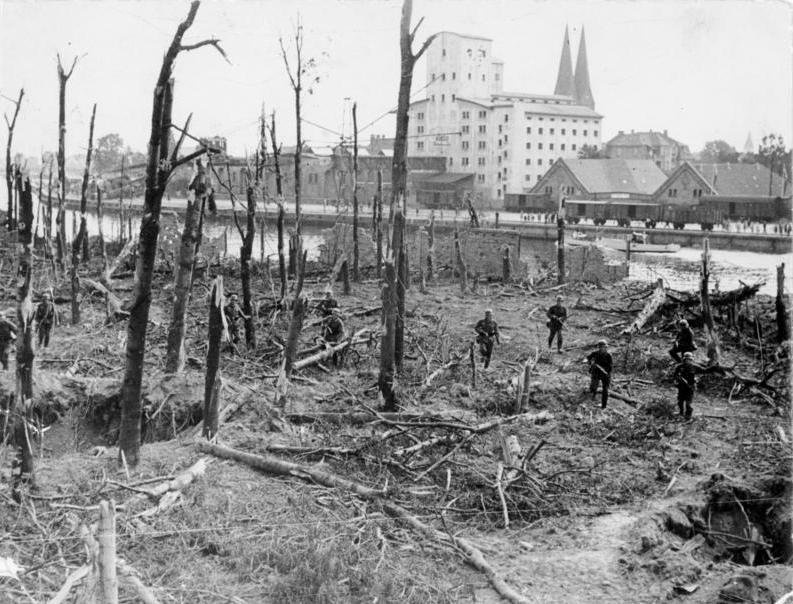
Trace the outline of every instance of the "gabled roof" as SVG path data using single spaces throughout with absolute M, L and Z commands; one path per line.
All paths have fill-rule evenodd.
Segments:
M 649 131 L 645 132 L 620 133 L 606 143 L 607 146 L 637 147 L 635 146 L 654 147 L 677 145 L 681 147 L 685 147 L 681 143 L 661 132 Z
M 711 195 L 715 194 L 716 192 L 711 183 L 693 166 L 687 161 L 685 161 L 672 172 L 664 183 L 659 188 L 657 193 L 661 193 L 671 187 L 673 182 L 685 172 L 688 172 L 698 181 L 699 185 L 706 188 L 706 194 Z
M 723 164 L 710 164 L 692 163 L 693 166 L 712 187 L 720 197 L 767 197 L 769 192 L 770 170 L 761 164 L 745 164 L 741 163 Z M 785 195 L 783 177 L 774 174 L 772 186 L 772 197 Z
M 563 164 L 581 185 L 587 193 L 609 193 L 618 192 L 650 195 L 656 192 L 662 183 L 666 182 L 666 176 L 652 160 L 636 159 L 560 159 L 553 165 Z

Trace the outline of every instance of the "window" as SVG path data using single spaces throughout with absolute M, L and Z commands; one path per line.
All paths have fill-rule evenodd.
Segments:
M 478 141 L 478 149 L 485 149 L 486 145 L 486 142 L 484 141 Z
M 431 81 L 435 81 L 436 77 L 434 73 L 432 73 L 431 76 Z
M 566 147 L 565 143 L 563 143 L 559 146 L 561 147 L 561 151 L 565 151 L 565 147 Z
M 451 95 L 451 100 L 454 102 L 456 99 L 456 95 L 454 94 Z
M 572 130 L 572 135 L 575 136 L 577 135 L 577 130 L 575 129 Z
M 508 141 L 508 136 L 506 133 L 504 136 L 504 142 L 507 143 Z
M 551 122 L 554 122 L 555 120 L 555 118 L 549 118 Z
M 538 144 L 538 149 L 543 149 L 543 143 L 541 142 L 539 143 Z
M 442 57 L 446 57 L 446 50 L 444 47 L 442 50 Z
M 486 126 L 484 125 L 479 125 L 478 130 L 479 133 L 485 133 L 486 131 Z
M 417 132 L 420 134 L 424 132 L 424 126 L 420 125 L 417 128 Z
M 538 130 L 538 134 L 542 135 L 543 133 L 543 129 L 541 126 Z
M 498 130 L 499 134 L 502 133 L 502 126 L 500 123 L 498 126 Z
M 527 150 L 530 150 L 531 148 L 531 143 L 529 142 L 527 142 L 525 146 Z
M 469 141 L 462 141 L 462 149 L 464 150 L 468 150 L 469 148 Z
M 554 128 L 550 128 L 549 133 L 550 135 L 554 135 L 555 131 L 555 129 Z
M 542 121 L 545 119 L 542 117 L 537 118 L 540 120 L 538 121 Z
M 525 165 L 531 165 L 531 160 L 532 159 L 529 158 L 525 159 Z
M 497 163 L 500 165 L 502 162 L 502 158 L 499 154 L 499 156 L 497 156 Z
M 417 119 L 422 120 L 424 119 L 424 114 L 423 112 L 419 112 L 418 114 L 417 112 Z
M 547 194 L 552 194 L 553 190 L 553 187 L 551 186 L 545 186 L 544 191 Z
M 497 191 L 497 197 L 501 198 L 501 191 L 499 188 Z
M 469 158 L 467 157 L 463 157 L 461 161 L 461 165 L 464 166 L 468 166 L 469 164 Z
M 483 82 L 487 79 L 486 78 L 485 74 L 482 74 L 481 78 Z
M 562 122 L 566 122 L 567 120 L 566 118 L 562 118 L 561 120 Z
M 524 117 L 526 120 L 530 120 L 531 118 L 531 114 L 528 112 L 524 112 Z
M 573 123 L 577 123 L 578 120 L 577 119 L 573 119 L 572 121 Z
M 449 157 L 449 160 L 448 165 L 451 167 L 453 164 L 453 158 L 451 157 Z
M 485 158 L 483 157 L 478 157 L 478 162 L 477 162 L 479 166 L 484 166 L 485 164 Z
M 509 121 L 509 116 L 510 115 L 506 114 L 504 116 L 504 121 L 505 123 Z
M 452 80 L 456 80 L 456 72 L 452 72 Z
M 470 112 L 468 111 L 463 111 L 462 114 L 462 119 L 469 119 L 470 117 Z
M 598 137 L 598 131 L 597 130 L 593 131 L 593 137 Z
M 441 94 L 441 102 L 444 102 L 445 100 L 445 94 Z
M 485 181 L 485 175 L 483 174 L 477 174 L 477 181 L 481 183 L 484 183 Z
M 472 49 L 468 48 L 466 52 L 469 58 L 473 57 L 472 56 Z
M 505 149 L 503 155 L 505 159 L 508 157 L 508 151 L 506 150 Z
M 566 135 L 566 129 L 562 128 L 564 129 L 561 129 L 561 135 Z
M 550 143 L 549 146 L 549 150 L 554 150 L 554 143 Z
M 543 160 L 542 159 L 538 159 L 537 161 L 537 165 L 540 166 L 544 165 L 543 164 Z
M 464 134 L 468 134 L 470 129 L 471 128 L 467 125 L 463 125 L 461 128 L 461 132 Z
M 526 181 L 530 181 L 531 180 L 531 176 L 528 174 L 526 174 L 524 178 L 525 178 Z
M 583 120 L 584 123 L 589 123 L 588 120 Z
M 496 81 L 499 81 L 500 79 L 500 75 L 499 73 L 495 73 L 495 77 L 494 75 Z
M 472 75 L 469 71 L 468 76 L 468 77 L 469 82 L 472 78 Z
M 588 132 L 589 131 L 585 129 L 584 131 L 583 129 L 583 136 L 587 136 Z
M 572 147 L 572 151 L 576 151 L 577 150 L 577 146 L 576 144 L 572 144 L 571 149 Z
M 435 101 L 435 96 L 433 93 L 431 96 L 431 101 L 435 102 L 433 101 Z
M 419 141 L 418 143 L 417 141 L 417 150 L 421 151 L 422 150 L 424 149 L 424 143 L 423 141 Z
M 507 176 L 507 171 L 508 171 L 507 167 L 504 167 L 503 170 L 503 174 L 506 179 Z
M 487 111 L 481 110 L 478 113 L 478 117 L 481 119 L 485 119 L 487 115 L 486 112 Z
M 531 127 L 527 127 L 526 130 L 526 134 L 531 134 Z
M 485 58 L 486 56 L 486 51 L 483 49 L 479 49 L 478 53 L 480 58 Z
M 445 72 L 441 74 L 441 80 L 444 81 L 446 80 L 446 77 Z

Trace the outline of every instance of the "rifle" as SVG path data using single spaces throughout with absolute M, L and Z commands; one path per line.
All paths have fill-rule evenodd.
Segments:
M 603 373 L 605 377 L 609 378 L 610 376 L 609 372 L 608 372 L 602 367 L 599 364 L 592 362 L 591 365 L 599 370 Z

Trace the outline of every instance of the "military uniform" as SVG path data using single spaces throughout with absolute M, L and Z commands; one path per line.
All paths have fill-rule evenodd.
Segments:
M 598 383 L 602 384 L 602 390 L 601 407 L 606 409 L 608 398 L 608 391 L 612 369 L 612 355 L 605 350 L 598 349 L 592 352 L 586 357 L 589 364 L 589 370 L 591 378 L 589 390 L 594 399 L 597 389 Z
M 38 339 L 38 347 L 48 347 L 50 339 L 50 333 L 55 321 L 55 308 L 52 302 L 47 297 L 39 303 L 35 312 L 34 319 L 37 325 Z
M 678 390 L 677 399 L 680 415 L 688 419 L 692 417 L 692 404 L 694 392 L 696 385 L 696 366 L 692 363 L 682 362 L 676 366 L 673 376 L 675 380 Z
M 499 341 L 499 333 L 497 324 L 494 320 L 485 318 L 477 322 L 475 329 L 477 336 L 476 340 L 479 345 L 479 349 L 481 357 L 484 363 L 484 367 L 488 368 L 491 360 L 494 343 Z
M 554 338 L 557 337 L 557 349 L 561 353 L 563 341 L 562 332 L 564 322 L 567 318 L 567 309 L 559 303 L 558 303 L 548 308 L 547 315 L 549 319 L 548 326 L 550 330 L 548 340 L 548 347 L 551 348 Z
M 228 332 L 232 342 L 235 346 L 239 341 L 239 332 L 238 321 L 242 314 L 240 306 L 236 300 L 233 300 L 225 306 L 223 310 L 226 320 Z
M 338 303 L 332 296 L 328 296 L 320 301 L 317 307 L 320 313 L 324 317 L 328 317 L 332 314 L 333 310 L 339 307 Z
M 9 345 L 17 338 L 17 331 L 15 326 L 4 317 L 0 317 L 0 362 L 4 370 L 8 369 L 9 353 Z
M 674 347 L 669 350 L 669 354 L 676 362 L 681 363 L 681 353 L 692 352 L 696 350 L 697 348 L 694 342 L 694 334 L 690 327 L 687 324 L 680 327 L 677 336 Z

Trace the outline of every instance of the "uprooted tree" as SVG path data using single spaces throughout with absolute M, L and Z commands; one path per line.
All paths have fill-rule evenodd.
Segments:
M 151 124 L 146 171 L 144 201 L 136 261 L 134 286 L 127 330 L 126 363 L 121 396 L 121 422 L 119 436 L 119 453 L 121 461 L 135 467 L 138 463 L 141 435 L 141 389 L 148 320 L 151 301 L 151 288 L 156 255 L 162 197 L 169 177 L 175 168 L 196 158 L 207 151 L 203 148 L 176 161 L 169 161 L 169 144 L 173 96 L 172 66 L 180 52 L 192 50 L 209 45 L 217 49 L 225 59 L 225 53 L 216 39 L 210 39 L 192 44 L 182 44 L 182 38 L 193 23 L 200 4 L 199 0 L 194 0 L 184 21 L 179 25 L 165 54 L 154 90 Z

